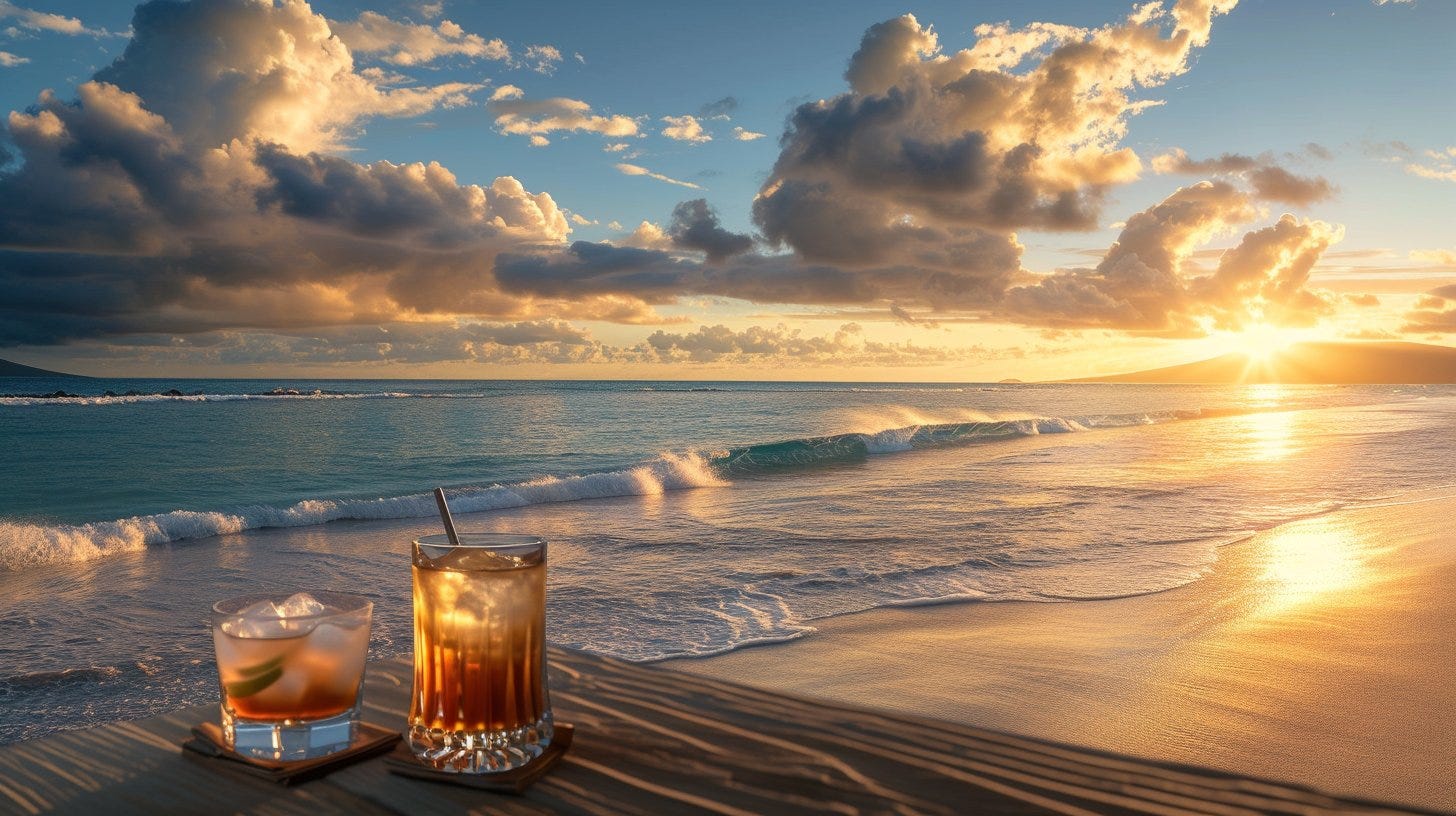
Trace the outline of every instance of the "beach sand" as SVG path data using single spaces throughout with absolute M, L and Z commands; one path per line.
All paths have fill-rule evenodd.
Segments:
M 1185 587 L 1147 596 L 1078 603 L 976 603 L 878 610 L 816 622 L 819 632 L 793 642 L 745 649 L 710 658 L 668 661 L 673 668 L 861 706 L 918 714 L 1154 759 L 1188 763 L 1315 786 L 1328 792 L 1456 810 L 1456 498 L 1446 494 L 1406 503 L 1349 509 L 1284 525 L 1224 548 L 1210 576 Z

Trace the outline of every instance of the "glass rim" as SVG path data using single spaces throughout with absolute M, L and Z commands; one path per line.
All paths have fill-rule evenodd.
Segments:
M 543 537 L 529 534 L 482 532 L 457 532 L 458 543 L 451 542 L 448 535 L 443 533 L 421 536 L 414 539 L 412 543 L 415 547 L 424 546 L 442 548 L 480 549 L 493 549 L 502 550 L 538 547 L 544 549 L 548 543 Z
M 219 600 L 211 606 L 214 622 L 241 616 L 242 608 L 264 601 L 281 602 L 296 594 L 305 593 L 334 608 L 310 615 L 289 616 L 281 620 L 294 621 L 316 621 L 356 614 L 366 611 L 372 614 L 373 601 L 361 594 L 326 590 L 311 591 L 307 590 L 286 591 L 282 590 L 275 592 L 261 592 Z M 344 605 L 330 604 L 329 598 L 342 601 Z M 234 607 L 231 612 L 223 610 L 224 605 Z

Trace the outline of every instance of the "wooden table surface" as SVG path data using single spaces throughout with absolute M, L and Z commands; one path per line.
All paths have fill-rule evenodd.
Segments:
M 218 716 L 213 705 L 0 747 L 0 813 L 119 813 L 424 814 L 863 813 L 1365 813 L 1418 811 L 1334 798 L 1311 790 L 1206 770 L 1141 760 L 926 719 L 846 708 L 659 668 L 552 648 L 550 686 L 556 719 L 576 725 L 575 739 L 561 766 L 521 797 L 406 779 L 386 772 L 379 757 L 350 766 L 321 779 L 289 787 L 216 769 L 214 762 L 183 757 L 179 746 L 195 723 Z M 411 676 L 410 664 L 396 659 L 369 665 L 364 719 L 390 727 L 403 727 Z

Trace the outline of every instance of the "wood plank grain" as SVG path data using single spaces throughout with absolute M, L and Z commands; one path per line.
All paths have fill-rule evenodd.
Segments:
M 520 798 L 389 775 L 378 760 L 365 761 L 297 787 L 286 788 L 183 758 L 179 748 L 194 723 L 217 717 L 216 706 L 200 706 L 145 720 L 56 735 L 0 748 L 0 813 L 253 813 L 318 816 L 327 813 L 394 814 L 542 814 L 773 813 L 1206 814 L 1415 813 L 1397 806 L 1341 799 L 1301 787 L 1164 763 L 1157 763 L 954 724 L 803 699 L 694 675 L 556 648 L 550 650 L 550 686 L 557 718 L 577 725 L 575 742 L 559 768 Z M 412 672 L 407 660 L 371 663 L 366 677 L 365 718 L 381 725 L 403 728 Z

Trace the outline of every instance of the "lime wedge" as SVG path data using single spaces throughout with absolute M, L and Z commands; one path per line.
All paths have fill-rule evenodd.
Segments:
M 273 665 L 259 673 L 241 680 L 225 683 L 225 689 L 228 695 L 233 698 L 243 698 L 248 697 L 259 692 L 276 682 L 282 676 L 281 658 L 274 661 L 270 661 Z M 261 664 L 265 667 L 269 664 Z
M 262 663 L 239 670 L 239 674 L 246 678 L 253 677 L 267 673 L 273 669 L 281 666 L 284 655 L 279 655 L 271 659 Z

